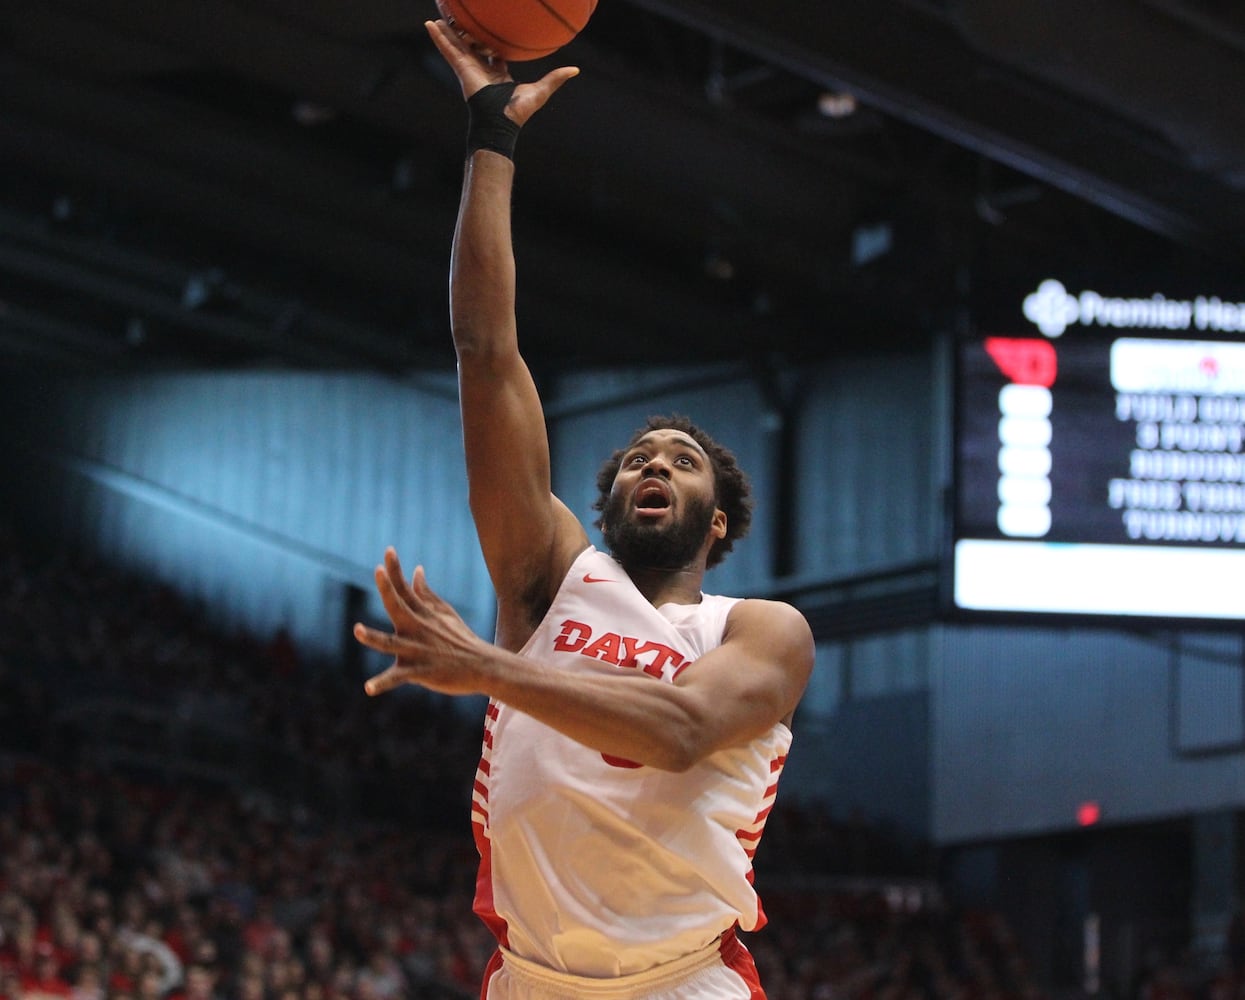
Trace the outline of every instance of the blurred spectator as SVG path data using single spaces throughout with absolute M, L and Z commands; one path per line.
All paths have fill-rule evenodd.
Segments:
M 35 946 L 34 968 L 23 975 L 21 985 L 23 996 L 29 1000 L 61 1000 L 70 996 L 72 988 L 68 981 L 62 977 L 59 960 L 54 945 L 47 941 L 38 941 Z

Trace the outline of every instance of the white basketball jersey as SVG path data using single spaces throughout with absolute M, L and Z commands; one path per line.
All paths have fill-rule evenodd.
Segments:
M 752 859 L 774 798 L 792 735 L 782 723 L 751 743 L 721 750 L 680 774 L 605 756 L 494 700 L 488 706 L 483 749 L 473 797 L 473 826 L 481 856 L 475 908 L 504 947 L 522 957 L 561 972 L 600 978 L 633 974 L 703 949 L 734 924 L 752 931 L 766 922 L 752 883 Z M 727 616 L 737 599 L 704 595 L 700 604 L 651 606 L 612 557 L 591 547 L 576 558 L 542 622 L 520 653 L 534 661 L 533 668 L 588 672 L 641 670 L 668 683 L 721 642 Z

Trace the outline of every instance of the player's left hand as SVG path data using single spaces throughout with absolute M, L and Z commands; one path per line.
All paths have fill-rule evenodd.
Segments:
M 387 548 L 383 564 L 375 569 L 376 586 L 394 629 L 392 633 L 380 631 L 356 622 L 353 631 L 356 640 L 368 647 L 395 657 L 392 666 L 367 681 L 365 689 L 369 695 L 381 694 L 405 683 L 412 683 L 446 694 L 465 694 L 478 692 L 473 665 L 479 663 L 487 645 L 466 624 L 451 605 L 434 592 L 428 584 L 422 566 L 417 567 L 408 585 L 394 548 Z
M 425 22 L 425 27 L 436 47 L 458 77 L 464 99 L 468 99 L 486 85 L 514 81 L 504 60 L 484 56 L 443 20 Z M 506 114 L 521 126 L 566 82 L 580 73 L 577 67 L 560 67 L 550 71 L 534 82 L 518 84 L 506 108 Z

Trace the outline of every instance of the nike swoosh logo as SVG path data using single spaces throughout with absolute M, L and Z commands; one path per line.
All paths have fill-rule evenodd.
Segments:
M 583 578 L 583 583 L 593 583 L 616 582 L 614 580 L 606 578 L 596 578 L 591 576 L 591 574 L 585 574 Z

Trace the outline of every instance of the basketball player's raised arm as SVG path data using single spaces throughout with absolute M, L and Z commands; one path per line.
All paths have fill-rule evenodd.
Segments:
M 458 363 L 461 410 L 471 506 L 484 557 L 504 611 L 508 599 L 553 578 L 569 550 L 587 543 L 582 527 L 551 494 L 549 450 L 542 408 L 534 382 L 519 350 L 515 316 L 515 265 L 511 236 L 511 203 L 514 161 L 489 140 L 489 129 L 518 130 L 576 70 L 571 68 L 556 69 L 534 83 L 515 85 L 504 63 L 483 59 L 442 21 L 427 23 L 430 36 L 460 81 L 464 97 L 471 103 L 475 138 L 484 125 L 485 145 L 469 152 L 451 258 L 450 301 L 452 331 Z
M 520 581 L 542 576 L 545 568 L 538 564 L 551 550 L 556 526 L 551 495 L 549 451 L 541 404 L 532 378 L 519 351 L 514 313 L 514 264 L 510 244 L 510 204 L 513 163 L 490 151 L 477 151 L 468 160 L 452 255 L 450 293 L 451 325 L 457 358 L 461 414 L 471 507 L 485 560 L 501 599 Z

